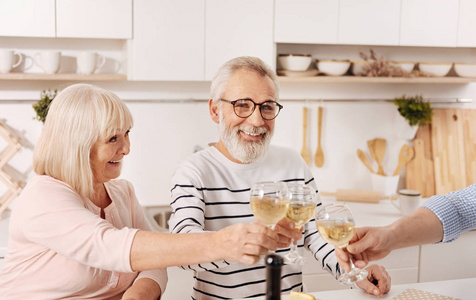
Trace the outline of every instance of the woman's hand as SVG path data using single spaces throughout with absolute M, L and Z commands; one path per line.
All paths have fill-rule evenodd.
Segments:
M 368 274 L 367 278 L 361 281 L 356 283 L 358 287 L 364 290 L 369 294 L 374 295 L 380 298 L 384 294 L 389 292 L 391 287 L 391 278 L 384 267 L 379 265 L 372 265 L 366 268 Z
M 259 261 L 259 256 L 265 254 L 270 250 L 276 250 L 278 243 L 278 234 L 264 225 L 258 224 L 236 224 L 224 228 L 216 232 L 217 236 L 215 245 L 214 246 L 222 252 L 222 257 L 245 264 L 250 265 L 254 264 Z
M 286 218 L 284 218 L 278 222 L 274 229 L 274 230 L 278 235 L 278 248 L 284 248 L 289 247 L 289 246 L 293 239 L 296 242 L 302 238 L 302 227 L 300 228 L 295 228 L 295 223 Z

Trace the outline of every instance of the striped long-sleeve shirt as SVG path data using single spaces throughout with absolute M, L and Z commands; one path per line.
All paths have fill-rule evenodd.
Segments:
M 251 185 L 261 181 L 301 181 L 317 189 L 313 176 L 297 152 L 280 147 L 270 146 L 268 153 L 258 161 L 250 164 L 238 164 L 229 160 L 214 147 L 210 147 L 194 154 L 183 161 L 176 170 L 172 179 L 171 202 L 173 213 L 169 221 L 170 231 L 174 233 L 187 233 L 209 231 L 215 231 L 235 223 L 250 223 L 255 219 L 249 204 Z M 181 267 L 195 271 L 195 285 L 192 292 L 192 299 L 217 299 L 240 298 L 264 295 L 266 286 L 266 274 L 264 265 L 249 266 L 227 261 L 218 261 L 209 263 Z M 303 238 L 298 242 L 298 251 L 302 253 L 303 248 L 310 250 L 323 268 L 327 270 L 336 278 L 341 274 L 334 251 L 334 246 L 327 244 L 319 235 L 313 218 L 304 228 Z M 282 270 L 281 291 L 302 290 L 302 267 L 298 265 L 285 265 Z M 284 255 L 288 253 L 289 249 L 278 249 L 277 253 Z

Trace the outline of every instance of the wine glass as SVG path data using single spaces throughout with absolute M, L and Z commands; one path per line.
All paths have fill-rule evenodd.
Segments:
M 322 205 L 316 209 L 316 223 L 320 234 L 327 242 L 343 249 L 345 249 L 355 233 L 355 223 L 350 209 L 344 204 L 333 203 L 333 204 Z M 351 259 L 350 254 L 348 254 L 351 267 L 350 271 L 343 274 L 338 278 L 338 281 L 343 284 L 349 285 L 352 283 L 358 282 L 366 278 L 368 274 L 368 272 L 355 267 Z
M 287 185 L 283 182 L 261 182 L 253 185 L 251 192 L 251 196 L 250 203 L 253 213 L 257 219 L 270 228 L 273 229 L 278 222 L 285 217 L 288 209 L 289 201 L 287 198 Z
M 295 224 L 295 229 L 298 230 L 305 224 L 311 220 L 314 215 L 317 202 L 318 196 L 314 189 L 302 183 L 287 183 L 289 204 L 286 217 Z M 304 261 L 303 257 L 297 252 L 297 244 L 295 244 L 293 239 L 291 243 L 291 250 L 284 258 L 286 264 L 297 264 L 302 265 Z

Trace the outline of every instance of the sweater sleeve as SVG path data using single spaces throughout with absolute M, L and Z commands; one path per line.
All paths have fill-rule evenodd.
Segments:
M 50 249 L 66 257 L 83 264 L 102 269 L 124 272 L 132 272 L 130 264 L 130 257 L 131 245 L 135 234 L 138 230 L 125 227 L 121 229 L 116 228 L 87 209 L 79 195 L 72 190 L 69 186 L 62 182 L 51 178 L 45 179 L 46 175 L 43 179 L 34 181 L 28 188 L 23 191 L 22 197 L 26 197 L 21 208 L 20 218 L 21 230 L 26 239 Z
M 197 233 L 206 232 L 204 223 L 205 219 L 205 202 L 202 191 L 200 190 L 201 184 L 198 173 L 193 166 L 182 163 L 175 172 L 172 178 L 171 200 L 172 214 L 169 220 L 169 231 L 172 233 L 184 234 L 189 233 Z M 229 266 L 230 262 L 224 261 L 205 263 L 194 265 L 184 265 L 179 267 L 185 270 L 204 271 Z
M 142 208 L 138 201 L 135 193 L 132 184 L 128 183 L 128 188 L 130 196 L 132 200 L 133 228 L 139 228 L 137 229 L 151 231 L 151 229 L 148 224 L 143 213 Z M 136 281 L 142 278 L 148 278 L 153 280 L 160 286 L 162 295 L 165 292 L 168 279 L 167 273 L 167 269 L 156 269 L 154 270 L 148 270 L 139 272 L 139 273 L 135 281 Z

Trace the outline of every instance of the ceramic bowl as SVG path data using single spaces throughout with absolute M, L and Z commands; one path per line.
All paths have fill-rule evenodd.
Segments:
M 412 72 L 412 71 L 414 68 L 415 64 L 414 62 L 404 61 L 393 61 L 389 62 L 391 65 L 398 66 L 404 71 L 407 72 Z
M 330 76 L 340 76 L 345 74 L 349 69 L 351 62 L 346 60 L 319 60 L 316 64 L 317 68 L 320 72 Z
M 309 67 L 312 61 L 312 59 L 311 55 L 289 54 L 282 54 L 278 56 L 278 63 L 281 67 L 283 70 L 296 71 L 306 71 Z
M 351 71 L 353 75 L 357 75 L 357 76 L 365 74 L 363 70 L 366 65 L 370 64 L 370 62 L 364 61 L 354 61 L 353 63 L 352 61 Z
M 454 65 L 454 69 L 457 75 L 461 77 L 476 77 L 476 63 L 455 63 Z
M 438 77 L 443 77 L 447 75 L 450 70 L 452 66 L 452 63 L 435 63 L 425 62 L 421 62 L 420 61 L 419 66 L 420 71 L 431 74 Z

